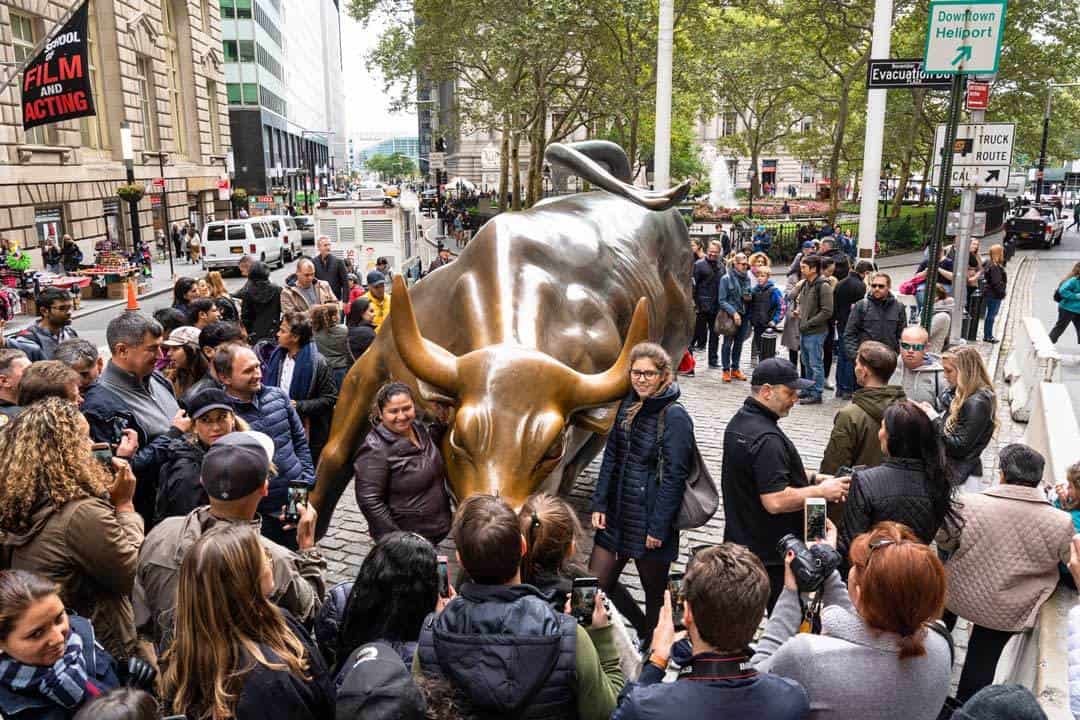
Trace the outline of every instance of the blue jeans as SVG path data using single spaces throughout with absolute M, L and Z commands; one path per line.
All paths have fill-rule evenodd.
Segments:
M 854 360 L 847 357 L 847 353 L 843 339 L 842 332 L 836 342 L 836 348 L 835 352 L 836 362 L 836 390 L 838 394 L 842 393 L 853 394 L 856 388 L 856 383 L 854 371 Z
M 801 335 L 800 343 L 801 362 L 811 370 L 814 386 L 806 392 L 814 397 L 821 397 L 823 392 L 825 379 L 823 359 L 824 353 L 824 343 L 828 335 L 825 331 L 811 335 Z
M 721 362 L 722 370 L 727 371 L 739 370 L 742 348 L 749 333 L 750 328 L 750 324 L 747 317 L 743 316 L 742 322 L 738 327 L 734 336 L 724 336 L 721 351 Z
M 994 323 L 1002 302 L 1002 299 L 986 297 L 985 301 L 986 311 L 984 326 L 983 339 L 988 340 L 993 337 L 993 331 Z

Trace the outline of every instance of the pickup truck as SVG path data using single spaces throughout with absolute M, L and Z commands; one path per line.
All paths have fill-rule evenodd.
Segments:
M 1031 205 L 1023 212 L 1007 220 L 1004 227 L 1006 245 L 1019 246 L 1025 244 L 1038 244 L 1045 248 L 1050 248 L 1060 243 L 1064 232 L 1065 222 L 1059 209 L 1052 205 Z

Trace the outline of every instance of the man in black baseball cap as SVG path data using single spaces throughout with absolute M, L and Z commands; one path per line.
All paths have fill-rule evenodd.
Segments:
M 137 627 L 142 638 L 154 643 L 160 655 L 171 641 L 179 569 L 185 553 L 211 527 L 223 523 L 249 525 L 259 532 L 262 523 L 257 511 L 261 500 L 267 496 L 272 466 L 273 440 L 262 432 L 231 432 L 216 440 L 203 456 L 200 477 L 209 499 L 209 505 L 197 508 L 186 515 L 170 517 L 157 524 L 146 537 L 141 549 L 132 596 Z M 260 542 L 272 559 L 274 585 L 271 600 L 288 610 L 303 623 L 313 622 L 326 591 L 324 576 L 326 565 L 315 544 L 314 532 L 317 516 L 315 509 L 309 504 L 303 507 L 297 530 L 298 553 L 263 537 Z M 204 401 L 193 413 L 219 406 L 213 396 L 199 396 Z
M 770 358 L 759 363 L 751 377 L 751 395 L 727 425 L 724 436 L 721 480 L 725 517 L 724 542 L 733 542 L 746 546 L 762 560 L 770 580 L 770 595 L 768 605 L 770 612 L 783 588 L 784 578 L 784 559 L 776 549 L 779 539 L 789 533 L 803 537 L 803 508 L 806 498 L 823 498 L 837 503 L 845 500 L 850 479 L 839 479 L 806 471 L 797 449 L 778 424 L 779 419 L 786 416 L 798 401 L 798 391 L 809 387 L 814 381 L 802 379 L 794 365 L 784 358 Z

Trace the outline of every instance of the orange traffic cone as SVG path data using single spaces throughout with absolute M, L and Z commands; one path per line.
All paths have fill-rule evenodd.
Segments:
M 127 300 L 126 311 L 139 311 L 139 304 L 137 298 L 137 290 L 135 282 L 133 279 L 129 279 L 127 286 Z

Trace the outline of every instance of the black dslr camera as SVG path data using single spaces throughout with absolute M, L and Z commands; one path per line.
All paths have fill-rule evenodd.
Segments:
M 828 544 L 820 543 L 809 547 L 794 534 L 787 534 L 780 539 L 777 549 L 783 559 L 789 550 L 795 552 L 791 564 L 791 568 L 796 580 L 796 584 L 801 592 L 812 592 L 818 589 L 829 575 L 840 566 L 842 559 L 838 552 Z

